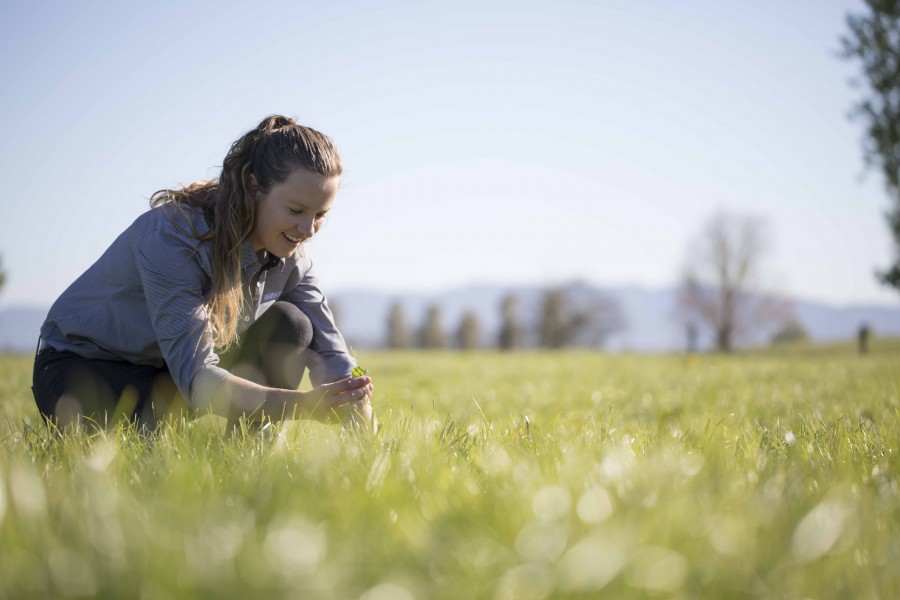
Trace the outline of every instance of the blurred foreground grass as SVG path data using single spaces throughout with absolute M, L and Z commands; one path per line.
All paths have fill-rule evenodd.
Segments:
M 900 433 L 900 344 L 880 344 L 865 358 L 854 355 L 850 346 L 787 349 L 734 356 L 608 356 L 592 353 L 368 353 L 360 358 L 376 379 L 376 405 L 383 428 L 373 437 L 304 421 L 276 427 L 267 435 L 223 436 L 224 422 L 211 417 L 167 427 L 152 440 L 122 429 L 91 437 L 84 434 L 55 439 L 42 428 L 29 392 L 31 357 L 0 357 L 0 598 L 58 597 L 221 598 L 362 598 L 366 599 L 485 598 L 522 600 L 552 598 L 897 598 L 900 592 L 900 502 L 897 456 Z

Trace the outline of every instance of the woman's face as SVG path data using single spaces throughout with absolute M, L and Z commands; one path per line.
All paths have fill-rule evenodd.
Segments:
M 258 253 L 263 249 L 280 258 L 285 258 L 298 249 L 301 244 L 312 237 L 323 224 L 325 215 L 332 207 L 339 185 L 339 177 L 324 177 L 311 171 L 301 168 L 295 170 L 282 182 L 275 185 L 266 193 L 256 191 L 257 209 L 255 226 L 250 236 L 254 251 Z M 251 186 L 255 187 L 256 179 L 251 177 Z

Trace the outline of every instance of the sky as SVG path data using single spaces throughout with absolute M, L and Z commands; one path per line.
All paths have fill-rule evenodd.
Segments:
M 470 283 L 557 284 L 578 280 L 599 285 L 671 286 L 679 282 L 689 244 L 716 211 L 761 217 L 771 240 L 762 264 L 765 285 L 792 296 L 840 305 L 854 303 L 900 304 L 900 294 L 878 285 L 873 273 L 891 261 L 891 242 L 883 215 L 890 205 L 879 172 L 865 170 L 861 156 L 862 122 L 847 118 L 863 91 L 850 85 L 858 66 L 837 57 L 846 13 L 862 11 L 862 1 L 587 0 L 282 2 L 33 2 L 6 0 L 0 6 L 0 170 L 5 186 L 0 201 L 0 253 L 8 281 L 0 293 L 0 307 L 50 304 L 147 206 L 153 191 L 215 176 L 231 143 L 269 114 L 284 113 L 331 136 L 342 154 L 345 170 L 335 208 L 309 250 L 326 294 L 356 289 L 435 292 Z

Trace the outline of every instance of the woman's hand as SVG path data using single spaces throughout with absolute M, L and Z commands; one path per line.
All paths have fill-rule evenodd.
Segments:
M 304 392 L 299 404 L 300 411 L 305 417 L 325 422 L 357 423 L 360 421 L 371 422 L 372 410 L 370 402 L 373 389 L 371 377 L 367 376 L 348 378 L 333 382 L 320 385 L 307 392 Z

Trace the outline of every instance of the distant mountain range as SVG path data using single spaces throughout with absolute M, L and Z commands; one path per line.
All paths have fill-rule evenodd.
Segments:
M 534 321 L 544 288 L 537 286 L 503 286 L 491 284 L 474 284 L 437 293 L 387 293 L 369 290 L 346 290 L 329 296 L 340 327 L 350 345 L 359 348 L 370 348 L 384 345 L 387 333 L 387 314 L 393 302 L 401 302 L 411 331 L 419 327 L 429 306 L 435 304 L 441 307 L 444 330 L 452 337 L 465 311 L 471 311 L 478 317 L 484 346 L 495 346 L 500 323 L 500 304 L 505 295 L 512 293 L 518 298 L 520 320 L 524 326 Z M 605 296 L 618 302 L 626 322 L 626 327 L 608 338 L 604 347 L 611 351 L 658 352 L 683 350 L 686 345 L 685 323 L 678 319 L 676 290 L 671 288 L 651 289 L 634 286 L 598 287 L 582 283 L 572 283 L 566 289 L 575 297 Z M 808 331 L 813 341 L 823 342 L 854 338 L 861 324 L 867 324 L 875 336 L 900 337 L 900 302 L 895 306 L 866 304 L 838 306 L 807 300 L 792 300 L 795 317 Z M 11 307 L 0 311 L 0 351 L 29 352 L 34 349 L 38 332 L 48 309 L 40 307 Z M 768 327 L 743 340 L 743 344 L 764 344 L 774 332 Z M 700 347 L 710 347 L 712 338 L 710 332 L 700 329 Z

